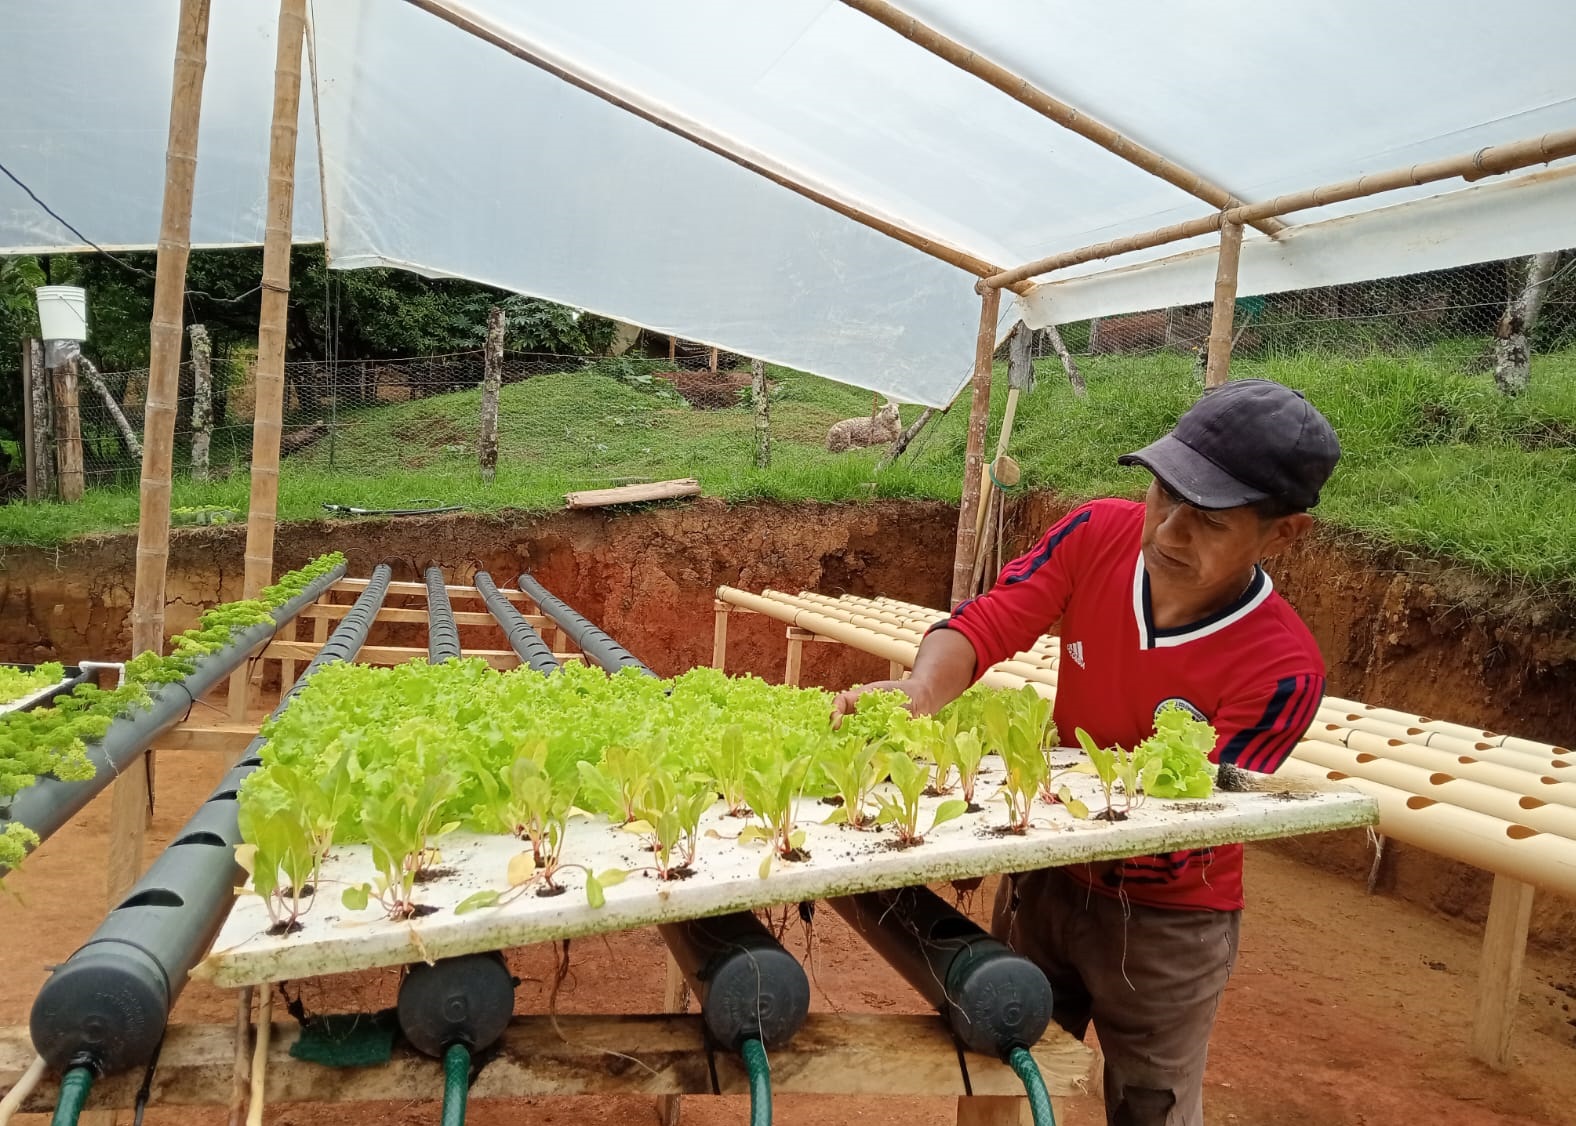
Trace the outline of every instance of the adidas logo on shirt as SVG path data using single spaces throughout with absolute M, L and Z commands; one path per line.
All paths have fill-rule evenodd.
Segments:
M 1081 641 L 1074 641 L 1064 647 L 1065 652 L 1081 669 L 1085 667 L 1085 660 L 1083 650 L 1083 646 Z

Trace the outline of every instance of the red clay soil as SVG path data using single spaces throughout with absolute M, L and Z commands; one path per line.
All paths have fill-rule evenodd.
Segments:
M 654 377 L 672 383 L 677 392 L 695 409 L 710 410 L 733 408 L 739 406 L 741 393 L 751 387 L 752 377 L 750 373 L 722 371 L 717 372 L 680 370 L 666 373 L 656 373 Z
M 1517 1020 L 1515 1065 L 1502 1075 L 1473 1062 L 1464 1048 L 1476 981 L 1478 931 L 1419 907 L 1363 892 L 1360 884 L 1251 845 L 1243 951 L 1213 1038 L 1207 1090 L 1208 1124 L 1307 1126 L 1532 1126 L 1576 1121 L 1576 1047 L 1571 1019 L 1575 987 L 1570 962 L 1533 950 Z M 13 943 L 0 990 L 0 1024 L 23 1025 L 49 965 L 66 959 L 99 922 L 108 801 L 101 797 L 6 881 L 16 895 L 0 905 L 0 919 Z M 664 952 L 653 931 L 573 943 L 570 979 L 559 1001 L 562 1012 L 649 1012 L 661 1009 Z M 827 909 L 814 914 L 814 1007 L 852 1012 L 920 1012 L 920 999 Z M 477 1126 L 656 1123 L 650 1099 L 589 1097 L 473 1103 L 468 1120 Z M 954 1108 L 949 1100 L 892 1098 L 840 1099 L 799 1097 L 780 1100 L 778 1123 L 823 1126 L 851 1122 L 950 1125 Z M 159 799 L 149 853 L 162 846 L 221 777 L 225 764 L 198 752 L 165 752 L 158 758 Z M 352 1109 L 288 1104 L 269 1110 L 268 1122 L 318 1126 L 351 1120 L 415 1126 L 437 1120 L 436 1104 L 362 1104 Z M 392 1003 L 398 974 L 391 972 L 308 981 L 301 996 L 310 1011 L 370 1011 Z M 549 948 L 534 947 L 512 952 L 520 1013 L 543 1013 L 553 961 Z M 177 1022 L 225 1022 L 234 1018 L 234 996 L 194 982 L 176 1009 Z M 693 1126 L 721 1126 L 747 1120 L 747 1108 L 739 1098 L 686 1099 L 685 1121 Z M 185 1126 L 221 1121 L 222 1110 L 153 1110 L 146 1122 Z M 1097 1095 L 1074 1101 L 1061 1121 L 1076 1126 L 1102 1123 Z M 803 957 L 806 937 L 796 917 L 787 933 L 790 949 Z M 989 885 L 970 904 L 977 916 L 988 906 Z

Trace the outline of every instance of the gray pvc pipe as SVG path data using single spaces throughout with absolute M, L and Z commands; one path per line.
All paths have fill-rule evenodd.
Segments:
M 172 1008 L 189 975 L 223 921 L 243 874 L 234 857 L 239 840 L 237 792 L 243 780 L 261 765 L 260 751 L 265 741 L 260 735 L 250 743 L 237 763 L 149 869 L 82 947 L 55 969 L 35 999 L 29 1024 L 36 1051 L 56 1069 L 86 1060 L 99 1075 L 110 1074 L 147 1064 L 161 1040 Z M 363 643 L 387 592 L 391 570 L 380 564 L 366 589 L 273 712 L 279 715 L 317 670 L 328 663 L 353 659 Z
M 461 653 L 458 632 L 442 569 L 434 565 L 425 571 L 429 620 L 429 664 L 437 664 L 459 658 Z
M 193 673 L 181 683 L 164 685 L 150 692 L 150 704 L 134 713 L 114 720 L 101 739 L 87 746 L 86 753 L 96 770 L 93 778 L 70 783 L 46 776 L 13 796 L 7 808 L 0 812 L 0 827 L 9 821 L 21 822 L 45 841 L 112 781 L 168 727 L 182 718 L 200 697 L 240 666 L 252 649 L 267 641 L 345 574 L 342 564 L 317 580 L 296 597 L 273 612 L 274 624 L 262 623 L 237 632 L 229 646 L 198 659 Z
M 498 589 L 488 572 L 478 571 L 473 580 L 487 607 L 504 631 L 511 647 L 525 664 L 532 669 L 545 674 L 559 670 L 559 665 L 550 648 L 515 606 Z
M 582 652 L 591 660 L 610 673 L 626 668 L 635 668 L 652 677 L 657 675 L 599 628 L 550 592 L 530 575 L 519 576 L 518 588 L 534 600 L 545 615 L 552 619 L 556 625 L 573 639 Z

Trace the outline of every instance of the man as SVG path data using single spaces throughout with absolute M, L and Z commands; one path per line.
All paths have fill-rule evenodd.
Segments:
M 956 697 L 993 664 L 1022 650 L 1059 621 L 1062 643 L 1054 717 L 1064 746 L 1081 726 L 1100 744 L 1131 747 L 1153 732 L 1157 710 L 1177 702 L 1215 726 L 1214 761 L 1260 772 L 1275 771 L 1310 724 L 1324 690 L 1324 662 L 1306 626 L 1277 594 L 1259 562 L 1291 546 L 1312 526 L 1309 515 L 1340 454 L 1330 423 L 1297 392 L 1267 380 L 1239 380 L 1205 393 L 1164 437 L 1119 461 L 1146 467 L 1154 477 L 1143 503 L 1106 499 L 1081 506 L 1051 528 L 1032 550 L 1005 567 L 990 592 L 960 605 L 925 636 L 910 679 L 864 686 L 838 695 L 836 715 L 849 713 L 862 691 L 897 688 L 909 694 L 914 712 L 929 715 Z M 1052 983 L 1056 1021 L 1079 1038 L 1093 1021 L 1104 1056 L 1107 1122 L 1113 1126 L 1202 1126 L 1202 1083 L 1210 1029 L 1236 954 L 1243 890 L 1241 844 L 1019 874 L 1001 884 L 993 924 L 999 936 L 1041 966 Z

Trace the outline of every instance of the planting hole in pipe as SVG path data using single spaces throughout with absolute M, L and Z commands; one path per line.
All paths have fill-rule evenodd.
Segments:
M 1523 809 L 1532 810 L 1546 806 L 1548 803 L 1540 799 L 1530 796 L 1523 796 L 1519 798 L 1518 803 Z
M 1454 776 L 1440 772 L 1430 773 L 1429 780 L 1430 784 L 1437 786 L 1456 780 Z
M 1379 757 L 1370 753 L 1365 752 L 1361 752 L 1356 755 L 1357 762 L 1363 764 L 1380 761 Z
M 1559 785 L 1560 783 L 1558 779 L 1546 775 L 1540 777 L 1539 781 L 1543 784 L 1548 785 Z
M 172 842 L 172 847 L 176 845 L 200 845 L 226 847 L 227 842 L 217 834 L 210 831 L 197 831 L 185 835 Z
M 178 908 L 184 906 L 184 901 L 180 895 L 168 889 L 148 889 L 130 897 L 120 904 L 118 909 L 122 910 L 135 907 L 155 907 Z
M 1529 827 L 1517 824 L 1510 824 L 1506 830 L 1506 835 L 1513 840 L 1523 840 L 1540 835 L 1538 831 Z
M 238 799 L 238 791 L 234 789 L 230 789 L 217 792 L 208 799 L 211 802 L 234 801 Z
M 1423 797 L 1414 796 L 1407 799 L 1406 804 L 1406 808 L 1414 810 L 1422 810 L 1438 804 L 1434 799 Z

